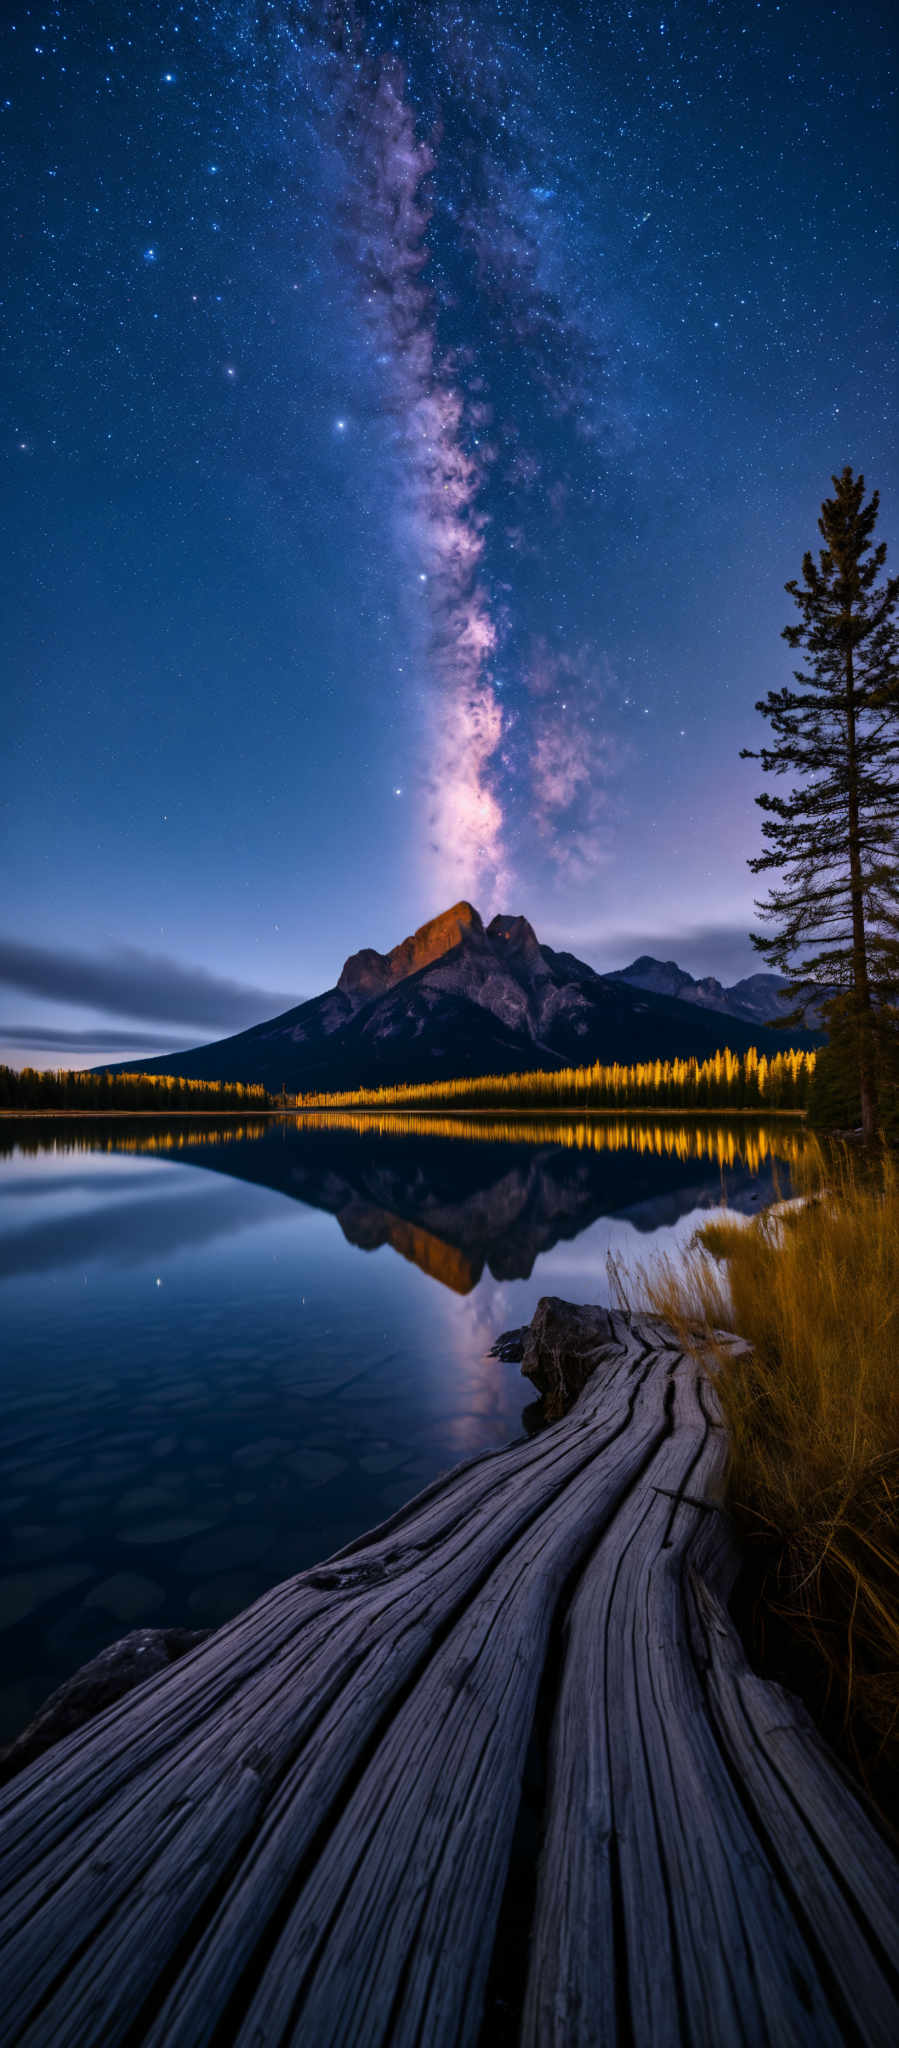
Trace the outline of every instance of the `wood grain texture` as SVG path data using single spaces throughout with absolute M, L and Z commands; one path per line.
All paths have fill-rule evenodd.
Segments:
M 546 1302 L 535 1317 L 529 1348 L 547 1344 L 546 1386 L 582 1389 L 569 1413 L 538 1437 L 455 1470 L 338 1557 L 279 1586 L 193 1652 L 33 1764 L 0 1795 L 0 2042 L 51 2048 L 225 2044 L 365 2048 L 478 2042 L 540 1688 L 555 1685 L 543 1846 L 529 1944 L 521 1943 L 522 2043 L 881 2043 L 898 2039 L 899 1867 L 870 1817 L 795 1703 L 749 1671 L 725 1609 L 733 1556 L 719 1502 L 725 1448 L 710 1385 L 658 1323 L 582 1309 L 571 1316 L 571 1359 L 565 1364 L 565 1305 Z

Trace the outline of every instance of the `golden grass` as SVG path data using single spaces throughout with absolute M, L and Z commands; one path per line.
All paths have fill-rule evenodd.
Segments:
M 858 1760 L 899 1762 L 899 1181 L 895 1161 L 886 1151 L 873 1165 L 840 1150 L 811 1145 L 796 1171 L 804 1201 L 795 1206 L 777 1206 L 749 1221 L 713 1220 L 698 1232 L 682 1265 L 666 1260 L 639 1270 L 625 1285 L 673 1323 L 689 1348 L 717 1351 L 719 1392 L 731 1439 L 729 1498 L 751 1546 L 754 1538 L 762 1565 L 762 1602 L 799 1632 L 827 1669 L 831 1706 L 838 1700 L 846 1734 Z M 716 1329 L 738 1331 L 751 1348 L 736 1359 L 708 1335 Z

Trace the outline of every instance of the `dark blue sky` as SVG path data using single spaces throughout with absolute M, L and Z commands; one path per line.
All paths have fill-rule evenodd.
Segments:
M 797 572 L 832 471 L 850 460 L 883 495 L 882 533 L 896 535 L 896 72 L 888 6 L 537 4 L 115 6 L 21 8 L 5 32 L 3 113 L 13 257 L 5 285 L 2 445 L 6 653 L 13 680 L 4 793 L 8 882 L 0 948 L 0 1057 L 79 1061 L 205 1039 L 331 984 L 350 949 L 389 945 L 464 893 L 483 911 L 524 911 L 542 937 L 610 967 L 647 948 L 730 979 L 748 970 L 758 769 L 737 755 L 761 736 L 754 700 L 788 673 L 783 582 Z

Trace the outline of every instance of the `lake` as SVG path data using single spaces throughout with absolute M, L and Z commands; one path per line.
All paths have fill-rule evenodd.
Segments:
M 394 1115 L 216 1121 L 209 1118 L 2 1121 L 0 1129 L 0 1742 L 17 1733 L 50 1689 L 106 1644 L 140 1624 L 218 1625 L 279 1580 L 322 1558 L 378 1522 L 454 1463 L 519 1435 L 534 1394 L 517 1367 L 486 1355 L 498 1333 L 529 1320 L 540 1294 L 608 1302 L 608 1252 L 631 1264 L 684 1245 L 704 1213 L 722 1202 L 749 1213 L 786 1185 L 803 1138 L 798 1124 L 615 1117 L 464 1119 Z

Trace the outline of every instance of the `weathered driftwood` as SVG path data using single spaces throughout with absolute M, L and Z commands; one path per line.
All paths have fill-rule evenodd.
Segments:
M 899 1865 L 795 1701 L 751 1674 L 723 1604 L 733 1567 L 718 1499 L 725 1450 L 710 1385 L 657 1324 L 591 1310 L 572 1323 L 575 1379 L 592 1369 L 570 1413 L 536 1439 L 459 1468 L 358 1544 L 285 1584 L 28 1769 L 0 1797 L 0 1936 L 5 1957 L 0 2042 L 198 2047 L 202 2044 L 451 2044 L 492 2038 L 484 2000 L 496 1943 L 521 1942 L 505 1973 L 525 1994 L 516 2032 L 524 2043 L 593 2044 L 894 2042 L 899 2036 Z M 502 1911 L 527 1755 L 553 1689 L 542 1853 L 529 1932 Z M 567 1380 L 561 1304 L 540 1309 L 552 1384 Z

